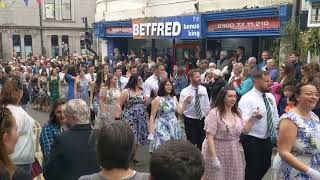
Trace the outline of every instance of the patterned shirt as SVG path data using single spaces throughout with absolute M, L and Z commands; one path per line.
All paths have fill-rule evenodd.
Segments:
M 44 158 L 43 159 L 43 165 L 44 167 L 48 159 L 50 153 L 51 147 L 55 139 L 56 135 L 60 133 L 61 131 L 61 130 L 58 124 L 47 122 L 49 123 L 44 124 L 44 125 L 42 128 L 42 130 L 40 136 L 40 144 L 42 153 Z

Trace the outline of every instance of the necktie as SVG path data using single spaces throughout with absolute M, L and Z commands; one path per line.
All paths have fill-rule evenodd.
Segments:
M 160 87 L 161 82 L 161 78 L 159 76 L 158 81 L 158 87 Z
M 265 93 L 264 92 L 262 96 L 266 107 L 267 113 L 267 120 L 268 132 L 269 132 L 271 136 L 275 136 L 275 130 L 272 119 L 272 114 L 271 110 L 270 105 L 267 98 Z
M 118 80 L 118 86 L 121 90 L 121 82 L 119 77 Z
M 201 108 L 200 100 L 200 96 L 198 92 L 198 88 L 196 89 L 195 90 L 195 105 L 196 115 L 200 120 L 204 117 L 203 116 Z
M 94 74 L 91 74 L 91 78 L 93 82 L 94 80 Z

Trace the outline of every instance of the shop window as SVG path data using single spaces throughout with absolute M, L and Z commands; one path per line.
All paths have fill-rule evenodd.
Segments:
M 52 35 L 51 38 L 51 43 L 52 53 L 52 57 L 60 56 L 59 55 L 59 51 L 58 40 L 58 36 L 56 35 Z
M 45 0 L 45 18 L 48 19 L 55 19 L 55 0 Z
M 72 14 L 71 16 L 72 12 L 71 5 L 71 0 L 61 0 L 61 5 L 62 19 L 65 20 L 71 20 L 72 18 Z
M 13 47 L 14 51 L 17 55 L 18 56 L 22 57 L 21 56 L 21 42 L 20 35 L 13 35 L 12 40 L 13 38 Z
M 25 35 L 24 38 L 24 42 L 25 46 L 24 48 L 26 57 L 31 57 L 32 55 L 32 36 L 30 35 Z

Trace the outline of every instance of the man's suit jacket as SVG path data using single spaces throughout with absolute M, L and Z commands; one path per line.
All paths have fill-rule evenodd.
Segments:
M 44 175 L 47 180 L 77 180 L 81 176 L 95 173 L 100 171 L 100 169 L 97 161 L 97 157 L 96 153 L 94 140 L 90 140 L 92 130 L 92 126 L 89 124 L 82 125 L 76 125 L 72 128 L 62 133 L 57 136 L 51 150 L 48 161 L 47 165 L 44 169 Z

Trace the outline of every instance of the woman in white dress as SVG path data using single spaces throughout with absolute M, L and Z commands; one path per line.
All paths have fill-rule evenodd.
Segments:
M 105 87 L 101 87 L 99 95 L 99 106 L 98 111 L 97 120 L 95 124 L 97 128 L 100 128 L 104 126 L 107 122 L 114 121 L 116 118 L 116 112 L 118 112 L 118 108 L 120 108 L 119 103 L 119 99 L 121 92 L 117 85 L 118 79 L 116 76 L 112 75 L 108 75 L 107 81 L 105 85 Z

